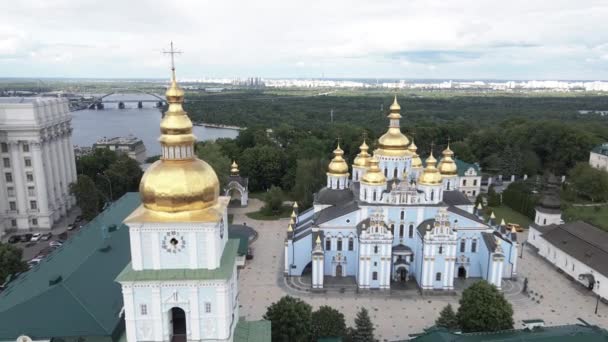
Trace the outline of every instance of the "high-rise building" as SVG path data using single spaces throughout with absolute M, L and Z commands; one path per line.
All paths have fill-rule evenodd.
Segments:
M 0 234 L 1 236 L 7 231 L 17 231 L 43 229 L 50 229 L 54 223 L 67 213 L 76 202 L 69 192 L 69 184 L 75 181 L 77 176 L 73 146 L 71 142 L 71 117 L 66 99 L 56 98 L 24 98 L 10 97 L 0 99 Z

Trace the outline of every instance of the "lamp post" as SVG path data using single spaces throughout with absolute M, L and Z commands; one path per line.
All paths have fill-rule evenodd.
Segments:
M 113 202 L 112 186 L 111 181 L 108 176 L 103 173 L 97 173 L 97 176 L 99 176 L 103 178 L 108 182 L 109 186 L 110 198 L 110 202 Z

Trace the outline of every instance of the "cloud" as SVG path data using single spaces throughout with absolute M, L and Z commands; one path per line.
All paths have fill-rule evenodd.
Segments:
M 465 60 L 479 59 L 483 54 L 479 52 L 467 51 L 433 50 L 421 50 L 419 51 L 406 51 L 396 52 L 389 55 L 389 58 L 398 59 L 404 59 L 409 62 L 414 63 L 426 64 L 447 63 L 459 62 Z

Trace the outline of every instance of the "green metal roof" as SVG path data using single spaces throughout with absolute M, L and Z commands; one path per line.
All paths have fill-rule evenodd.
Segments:
M 207 280 L 230 279 L 234 270 L 236 257 L 239 244 L 239 239 L 230 239 L 226 244 L 221 260 L 220 267 L 212 270 L 202 269 L 181 269 L 159 270 L 145 270 L 137 271 L 133 270 L 130 262 L 116 278 L 117 282 L 157 281 L 176 280 Z
M 229 230 L 229 238 L 233 239 L 237 239 L 239 242 L 238 251 L 238 255 L 241 256 L 247 255 L 249 244 L 249 235 L 246 233 L 241 231 Z
M 266 320 L 256 321 L 251 321 L 247 322 L 242 317 L 235 328 L 234 335 L 234 342 L 271 342 L 271 322 Z
M 520 342 L 532 341 L 541 342 L 604 342 L 608 341 L 608 331 L 597 326 L 589 325 L 575 324 L 570 325 L 547 327 L 541 327 L 530 330 L 525 329 L 521 330 L 512 330 L 495 332 L 473 333 L 458 334 L 449 332 L 441 328 L 431 328 L 425 333 L 421 334 L 410 341 L 423 342 L 479 342 L 483 341 Z
M 139 193 L 128 193 L 121 198 L 79 231 L 59 249 L 47 257 L 36 267 L 20 275 L 8 285 L 7 289 L 0 294 L 0 340 L 14 340 L 20 335 L 24 334 L 36 339 L 76 336 L 109 336 L 117 333 L 117 329 L 122 323 L 119 313 L 123 305 L 121 287 L 113 280 L 130 260 L 130 251 L 128 229 L 120 223 L 136 208 L 140 205 Z M 117 230 L 106 234 L 107 238 L 103 239 L 102 228 L 111 224 L 119 225 Z M 50 286 L 49 281 L 60 276 L 62 281 Z M 100 251 L 105 245 L 110 247 Z
M 480 169 L 478 164 L 474 164 L 468 163 L 459 159 L 455 159 L 459 176 L 464 176 L 465 172 L 470 168 L 472 168 L 477 172 L 479 176 L 481 176 Z

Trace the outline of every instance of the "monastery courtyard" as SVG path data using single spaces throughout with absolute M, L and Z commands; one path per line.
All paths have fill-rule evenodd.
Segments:
M 239 283 L 240 291 L 240 315 L 249 320 L 261 319 L 269 305 L 284 296 L 289 295 L 301 298 L 316 308 L 322 305 L 328 305 L 341 311 L 346 317 L 347 325 L 354 325 L 354 317 L 361 307 L 367 308 L 376 328 L 375 335 L 381 341 L 391 341 L 408 338 L 408 334 L 419 333 L 432 324 L 446 304 L 451 303 L 456 310 L 459 296 L 442 295 L 422 296 L 415 290 L 394 290 L 389 293 L 377 291 L 356 294 L 350 289 L 342 293 L 337 289 L 331 289 L 321 294 L 311 294 L 299 286 L 287 285 L 283 275 L 283 258 L 285 233 L 289 218 L 272 221 L 258 221 L 250 219 L 244 213 L 258 210 L 262 204 L 259 200 L 251 199 L 247 208 L 231 208 L 228 212 L 234 214 L 234 224 L 246 223 L 258 232 L 258 238 L 251 245 L 254 257 L 240 273 Z M 590 323 L 604 326 L 608 326 L 608 305 L 600 303 L 597 316 L 594 312 L 597 298 L 589 294 L 589 291 L 569 280 L 533 252 L 530 248 L 526 247 L 518 266 L 519 278 L 517 282 L 507 282 L 503 289 L 514 310 L 515 328 L 521 328 L 521 319 L 542 319 L 549 325 L 576 324 L 576 318 L 581 318 Z M 530 296 L 520 294 L 524 277 L 528 278 L 528 291 L 535 293 Z

